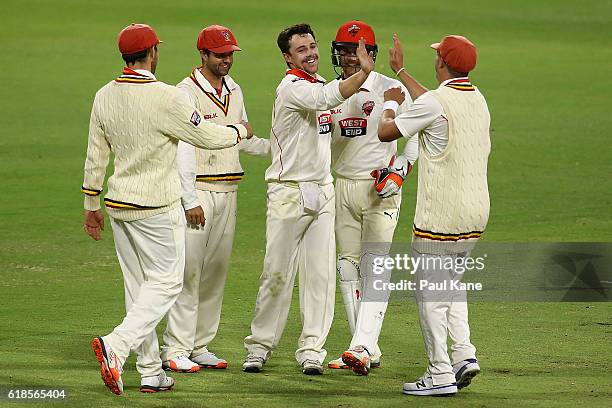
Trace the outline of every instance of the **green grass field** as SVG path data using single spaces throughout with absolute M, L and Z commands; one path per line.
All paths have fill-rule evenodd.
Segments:
M 471 305 L 471 328 L 483 371 L 470 387 L 451 399 L 419 399 L 401 395 L 402 382 L 419 377 L 427 364 L 413 302 L 391 303 L 380 340 L 384 366 L 367 377 L 328 370 L 319 378 L 304 377 L 292 356 L 300 329 L 298 305 L 293 306 L 282 343 L 262 375 L 247 375 L 239 369 L 245 354 L 241 342 L 249 330 L 265 248 L 265 185 L 262 175 L 269 161 L 243 157 L 247 176 L 240 186 L 238 226 L 220 331 L 211 348 L 229 361 L 229 370 L 176 375 L 176 391 L 154 395 L 140 395 L 133 357 L 126 364 L 126 393 L 118 398 L 103 387 L 89 343 L 93 336 L 109 332 L 123 318 L 122 280 L 109 227 L 99 243 L 82 233 L 82 180 L 90 106 L 97 89 L 119 74 L 122 64 L 115 42 L 118 31 L 131 22 L 149 22 L 164 40 L 157 75 L 162 82 L 178 83 L 198 62 L 194 41 L 201 27 L 218 22 L 232 28 L 243 51 L 236 56 L 232 75 L 244 89 L 249 118 L 259 136 L 268 137 L 274 91 L 285 70 L 275 43 L 279 30 L 301 20 L 312 24 L 320 44 L 322 76 L 333 78 L 328 47 L 339 24 L 358 17 L 374 26 L 381 51 L 376 70 L 391 76 L 385 55 L 395 31 L 404 42 L 407 68 L 427 86 L 436 87 L 430 43 L 449 33 L 464 34 L 477 43 L 480 61 L 472 79 L 488 98 L 493 126 L 489 178 L 493 211 L 484 240 L 508 242 L 612 242 L 612 146 L 605 138 L 612 126 L 610 91 L 612 4 L 609 0 L 475 1 L 458 0 L 451 2 L 411 1 L 277 3 L 273 1 L 208 3 L 192 1 L 129 3 L 115 1 L 37 0 L 4 0 L 0 28 L 1 82 L 0 137 L 0 257 L 2 313 L 0 317 L 0 388 L 38 386 L 68 388 L 70 406 L 190 407 L 235 406 L 387 407 L 392 406 L 483 407 L 612 407 L 612 307 L 611 303 L 479 303 Z M 326 348 L 333 357 L 348 345 L 349 335 L 339 294 L 335 319 Z M 408 242 L 414 209 L 416 180 L 414 176 L 407 184 L 396 242 Z

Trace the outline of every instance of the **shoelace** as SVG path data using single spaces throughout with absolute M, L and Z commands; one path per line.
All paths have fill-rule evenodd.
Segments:
M 262 357 L 249 355 L 250 356 L 247 356 L 246 362 L 264 362 L 264 359 Z
M 309 364 L 310 365 L 315 365 L 319 366 L 321 365 L 318 361 L 314 360 L 313 360 L 308 359 L 304 361 L 302 365 L 304 366 Z

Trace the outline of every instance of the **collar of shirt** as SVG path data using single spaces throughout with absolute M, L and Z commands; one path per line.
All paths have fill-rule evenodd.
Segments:
M 315 76 L 310 75 L 310 74 L 303 70 L 299 69 L 289 69 L 286 71 L 286 75 L 293 75 L 297 77 L 309 81 L 307 82 L 316 83 L 325 83 L 325 79 L 319 75 L 315 73 Z
M 212 93 L 218 97 L 217 91 L 204 76 L 201 72 L 199 68 L 194 68 L 194 74 L 196 79 L 203 89 L 207 92 Z M 223 97 L 227 94 L 230 94 L 236 89 L 237 85 L 233 79 L 228 75 L 227 75 L 222 78 L 221 96 L 219 97 Z
M 456 77 L 458 78 L 453 78 L 443 81 L 439 86 L 439 88 L 443 87 L 452 82 L 458 81 L 465 82 L 465 81 L 470 82 L 469 78 L 467 77 Z
M 154 74 L 147 70 L 143 69 L 134 69 L 133 71 L 141 75 L 143 75 L 156 80 L 156 78 Z

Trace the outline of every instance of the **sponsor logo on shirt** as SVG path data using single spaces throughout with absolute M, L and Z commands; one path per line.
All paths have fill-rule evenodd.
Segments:
M 333 109 L 329 112 L 333 115 L 337 114 L 341 114 L 342 113 L 342 109 L 338 108 L 339 109 Z
M 353 137 L 364 136 L 367 131 L 367 119 L 361 118 L 356 118 L 352 117 L 350 118 L 346 118 L 339 121 L 341 136 L 349 137 Z
M 198 113 L 197 111 L 194 111 L 190 119 L 190 122 L 196 126 L 198 126 L 199 125 L 201 121 L 201 117 Z
M 319 129 L 319 134 L 326 134 L 331 132 L 332 128 L 332 117 L 330 113 L 324 113 L 320 115 L 319 115 L 318 119 Z
M 375 102 L 370 100 L 371 101 L 367 101 L 362 105 L 362 109 L 363 113 L 367 116 L 370 116 L 374 108 L 375 104 Z
M 214 118 L 218 118 L 218 114 L 216 113 L 211 113 L 213 114 L 208 114 L 204 115 L 204 119 L 207 120 L 213 119 Z

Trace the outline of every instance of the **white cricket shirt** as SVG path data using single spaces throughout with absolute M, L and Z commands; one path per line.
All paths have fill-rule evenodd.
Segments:
M 328 184 L 333 181 L 330 170 L 332 121 L 329 109 L 334 108 L 341 104 L 344 100 L 339 90 L 339 81 L 335 80 L 328 84 L 318 75 L 314 77 L 301 70 L 294 69 L 288 71 L 276 90 L 276 97 L 273 109 L 270 141 L 272 157 L 272 163 L 266 172 L 265 178 L 269 182 L 315 182 L 321 185 Z
M 397 112 L 404 112 L 412 102 L 407 91 L 400 82 L 376 72 L 372 71 L 358 92 L 350 97 L 339 106 L 331 110 L 333 127 L 332 144 L 332 165 L 337 175 L 344 178 L 353 179 L 371 179 L 371 170 L 387 167 L 392 156 L 396 154 L 397 148 L 397 142 L 383 143 L 378 138 L 378 125 L 383 113 L 384 93 L 387 89 L 400 87 L 406 95 L 406 99 Z M 418 157 L 418 138 L 412 138 L 406 147 L 405 153 L 410 163 L 414 163 Z

